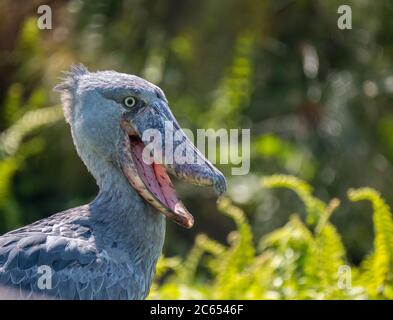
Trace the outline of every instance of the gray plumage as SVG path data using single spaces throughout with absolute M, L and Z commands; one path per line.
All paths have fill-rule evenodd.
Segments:
M 156 213 L 135 195 L 120 188 L 111 192 L 102 192 L 91 204 L 71 209 L 6 234 L 0 237 L 0 283 L 21 289 L 21 298 L 29 298 L 33 293 L 63 299 L 144 299 L 148 293 L 154 273 L 155 264 L 161 252 L 164 238 L 164 217 Z M 43 290 L 38 287 L 38 275 L 37 268 L 41 265 L 49 265 L 53 269 L 52 290 Z M 128 199 L 119 208 L 118 201 L 128 195 Z
M 21 298 L 31 298 L 37 295 L 45 297 L 64 299 L 144 299 L 148 294 L 155 271 L 155 266 L 163 248 L 165 229 L 165 217 L 146 202 L 130 184 L 122 172 L 118 160 L 118 142 L 121 138 L 120 121 L 125 112 L 119 105 L 124 97 L 128 95 L 137 96 L 149 106 L 166 106 L 167 100 L 160 88 L 138 77 L 111 71 L 91 73 L 84 66 L 73 67 L 56 90 L 60 91 L 66 120 L 70 124 L 73 140 L 79 155 L 97 182 L 99 189 L 99 194 L 90 204 L 67 210 L 19 229 L 7 233 L 0 237 L 0 285 L 19 293 Z M 197 180 L 213 185 L 221 191 L 225 189 L 225 179 L 211 164 L 207 163 L 196 171 Z M 53 271 L 51 289 L 42 290 L 38 285 L 38 268 L 42 265 L 49 265 Z

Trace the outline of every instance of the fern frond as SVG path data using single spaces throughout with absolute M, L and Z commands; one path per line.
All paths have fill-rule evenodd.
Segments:
M 237 226 L 237 235 L 233 240 L 229 249 L 221 257 L 221 264 L 214 284 L 215 292 L 214 298 L 219 299 L 225 298 L 228 299 L 240 298 L 242 294 L 249 284 L 247 280 L 246 272 L 247 268 L 251 266 L 255 255 L 255 249 L 252 240 L 253 239 L 251 229 L 242 210 L 232 204 L 228 198 L 223 198 L 219 203 L 219 210 L 233 219 Z
M 360 275 L 371 296 L 376 297 L 383 293 L 385 286 L 392 281 L 393 249 L 393 220 L 391 210 L 379 193 L 375 190 L 371 188 L 362 188 L 355 190 L 352 189 L 348 191 L 348 196 L 351 201 L 356 201 L 367 200 L 371 202 L 373 209 L 373 220 L 375 233 L 374 244 L 374 253 L 365 260 L 362 264 L 363 273 Z
M 63 117 L 63 113 L 60 107 L 48 107 L 30 111 L 26 113 L 13 125 L 5 131 L 0 134 L 0 157 L 4 157 L 12 155 L 16 153 L 22 140 L 27 134 L 36 129 L 42 126 L 50 124 L 55 122 L 59 120 Z
M 286 188 L 291 190 L 295 192 L 305 205 L 307 216 L 306 220 L 308 224 L 313 225 L 318 222 L 321 215 L 326 209 L 326 204 L 317 198 L 312 195 L 313 190 L 311 186 L 305 182 L 293 176 L 277 174 L 269 177 L 264 177 L 261 181 L 262 186 L 268 188 Z

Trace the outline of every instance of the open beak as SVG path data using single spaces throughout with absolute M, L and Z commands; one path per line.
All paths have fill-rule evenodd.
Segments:
M 178 197 L 167 172 L 185 181 L 202 186 L 213 186 L 219 196 L 226 191 L 226 180 L 222 173 L 209 162 L 192 143 L 178 125 L 166 102 L 160 102 L 127 112 L 121 120 L 122 136 L 119 147 L 119 163 L 124 174 L 129 182 L 145 200 L 171 220 L 186 228 L 192 228 L 194 221 L 193 217 Z

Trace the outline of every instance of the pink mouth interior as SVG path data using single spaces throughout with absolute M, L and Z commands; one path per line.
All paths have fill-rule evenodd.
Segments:
M 171 181 L 168 175 L 164 166 L 160 164 L 153 163 L 151 164 L 147 164 L 143 161 L 142 154 L 144 147 L 144 145 L 140 138 L 136 136 L 130 137 L 131 151 L 132 157 L 136 166 L 139 175 L 148 190 L 163 204 L 168 208 L 175 212 L 177 211 L 176 204 L 180 202 L 176 194 L 175 190 Z

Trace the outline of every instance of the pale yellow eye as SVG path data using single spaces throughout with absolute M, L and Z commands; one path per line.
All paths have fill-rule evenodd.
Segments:
M 135 97 L 129 96 L 130 97 L 126 97 L 123 101 L 124 106 L 127 108 L 131 108 L 135 106 L 137 101 Z

